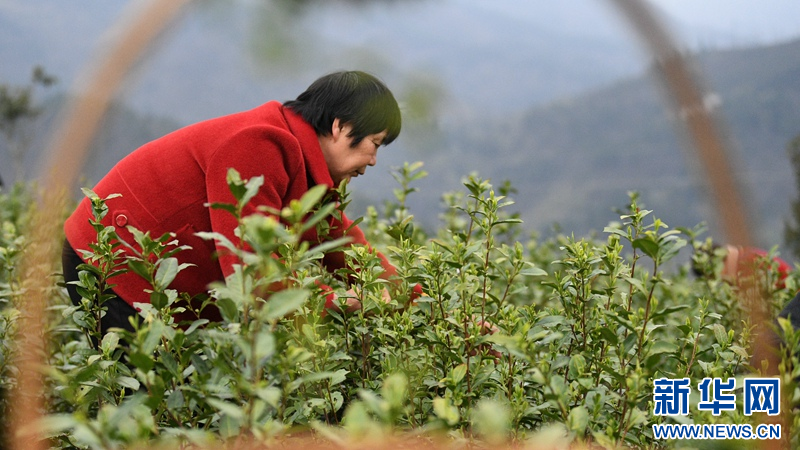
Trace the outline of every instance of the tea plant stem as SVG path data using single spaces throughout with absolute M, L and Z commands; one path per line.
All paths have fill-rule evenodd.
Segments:
M 256 332 L 251 331 L 249 336 L 250 340 L 251 353 L 250 357 L 252 366 L 251 380 L 250 381 L 252 388 L 256 387 L 261 377 L 261 373 L 258 358 Z M 246 410 L 246 422 L 248 427 L 252 427 L 254 418 L 253 417 L 253 412 L 255 408 L 256 395 L 252 392 L 247 394 L 249 397 Z
M 519 274 L 521 270 L 523 262 L 522 260 L 517 260 L 512 266 L 511 273 L 507 279 L 505 288 L 503 293 L 498 303 L 498 310 L 502 307 L 506 300 L 510 292 L 510 290 L 516 278 Z
M 468 214 L 470 218 L 470 221 L 466 238 L 465 239 L 465 246 L 469 244 L 471 238 L 475 223 L 475 220 L 473 214 Z M 476 195 L 475 201 L 475 205 L 473 211 L 477 211 L 478 207 L 480 204 L 480 200 L 479 200 Z
M 346 313 L 342 314 L 344 329 L 344 335 L 345 347 L 348 355 L 351 351 L 350 341 L 349 324 L 348 317 Z
M 569 413 L 566 406 L 557 392 L 553 388 L 550 383 L 550 379 L 546 379 L 547 384 L 546 386 L 556 400 L 555 402 L 561 414 L 562 419 L 565 423 L 568 421 Z
M 440 310 L 441 315 L 440 319 L 442 323 L 445 323 L 446 317 L 444 306 L 444 302 L 442 285 L 441 278 L 441 271 L 437 271 L 437 275 L 435 279 L 437 294 L 437 303 Z M 448 345 L 450 345 L 449 334 L 447 334 L 446 337 Z M 431 314 L 433 318 L 433 307 L 431 307 Z
M 623 334 L 623 336 L 618 346 L 618 354 L 620 366 L 620 374 L 625 371 L 627 364 L 624 351 L 624 343 L 629 335 L 629 331 L 626 327 Z M 636 266 L 639 258 L 636 247 L 634 247 L 630 272 L 630 278 L 633 279 L 636 273 Z M 633 291 L 634 285 L 629 282 L 628 295 L 626 309 L 627 313 L 631 313 L 632 305 Z M 627 410 L 627 403 L 623 403 L 621 418 L 625 417 Z M 624 386 L 620 385 L 618 393 L 622 402 L 624 390 Z M 632 242 L 634 238 L 628 238 Z
M 481 307 L 481 321 L 479 325 L 482 333 L 485 322 L 485 313 L 488 291 L 489 265 L 489 260 L 492 242 L 492 225 L 490 224 L 487 232 L 485 254 L 483 272 L 482 300 Z
M 417 407 L 421 410 L 422 404 L 422 398 L 417 398 L 416 393 L 416 386 L 409 382 L 408 390 L 409 389 L 408 393 L 410 401 L 411 409 L 408 413 L 409 424 L 416 428 L 418 424 L 416 417 Z M 405 366 L 410 376 L 411 370 L 411 363 L 409 353 L 405 350 L 404 354 Z M 418 401 L 418 405 L 415 401 L 416 398 Z
M 643 347 L 648 323 L 650 316 L 652 305 L 652 300 L 657 281 L 655 278 L 648 293 L 645 310 L 645 314 L 638 342 L 637 351 L 640 363 L 644 357 Z M 654 261 L 654 268 L 653 273 L 656 274 L 658 269 L 658 263 Z
M 596 369 L 594 374 L 595 376 L 595 384 L 599 384 L 601 374 L 603 371 L 599 361 L 605 361 L 605 356 L 609 346 L 605 340 L 601 340 L 600 343 L 601 346 L 599 355 L 600 355 L 595 364 Z M 605 294 L 607 298 L 604 309 L 607 314 L 610 311 L 612 302 L 613 294 L 615 290 L 613 286 L 616 286 L 616 279 L 612 274 L 611 280 L 610 280 Z M 607 325 L 607 322 L 603 324 Z M 613 270 L 609 272 L 613 272 Z
M 325 384 L 326 395 L 326 399 L 330 405 L 331 411 L 331 415 L 333 416 L 335 424 L 339 425 L 339 421 L 335 409 L 335 404 L 333 400 L 332 395 L 330 388 L 330 380 L 327 380 Z
M 621 415 L 622 421 L 621 423 L 625 423 L 625 427 L 620 437 L 620 446 L 622 443 L 626 435 L 629 434 L 630 430 L 633 425 L 632 418 L 632 411 L 631 416 L 626 418 L 625 414 Z M 627 406 L 633 402 L 627 401 L 625 402 L 626 407 L 625 410 L 628 411 L 629 409 Z
M 177 426 L 181 426 L 182 422 L 172 409 L 168 408 L 163 408 L 164 410 L 170 418 L 174 421 L 176 427 Z M 174 382 L 173 385 L 173 390 L 177 389 L 176 388 Z
M 645 314 L 643 319 L 642 328 L 638 338 L 636 356 L 640 364 L 644 357 L 643 348 L 646 332 L 652 305 L 652 299 L 657 281 L 654 280 L 648 293 L 645 309 Z M 631 420 L 628 416 L 629 406 L 627 398 L 627 389 L 620 386 L 620 396 L 623 402 L 624 400 L 621 417 L 621 423 Z M 621 369 L 623 370 L 633 359 L 633 355 L 628 362 L 624 362 L 624 355 L 621 355 Z M 624 439 L 630 428 L 631 424 L 629 422 L 625 427 L 625 429 L 621 435 L 620 439 Z M 657 273 L 658 267 L 657 261 L 654 261 L 654 269 L 653 274 Z M 625 394 L 623 397 L 623 391 Z
M 630 278 L 634 278 L 636 271 L 636 266 L 639 258 L 636 248 L 634 248 L 633 251 L 632 261 L 630 273 Z M 632 306 L 633 288 L 633 284 L 629 284 L 628 297 L 627 302 L 627 306 L 626 310 L 630 314 Z M 626 334 L 627 337 L 627 331 Z
M 359 293 L 362 300 L 362 307 L 359 312 L 359 318 L 365 331 L 361 331 L 361 348 L 362 356 L 361 360 L 362 364 L 361 370 L 363 374 L 361 382 L 362 388 L 366 389 L 366 382 L 369 377 L 369 368 L 368 355 L 369 347 L 368 338 L 369 336 L 366 332 L 366 327 L 363 326 L 365 319 L 364 313 L 363 290 Z
M 470 398 L 472 392 L 471 379 L 470 360 L 472 349 L 471 340 L 469 336 L 468 325 L 469 321 L 469 317 L 466 313 L 463 320 L 463 324 L 465 340 L 466 362 L 466 371 L 467 393 Z M 464 307 L 466 312 L 466 296 L 463 301 L 464 301 Z
M 688 376 L 693 365 L 694 364 L 701 335 L 701 330 L 703 329 L 705 318 L 705 310 L 701 309 L 700 314 L 698 318 L 698 327 L 695 338 L 693 342 L 692 353 L 685 370 L 684 377 Z M 702 308 L 702 302 L 700 307 Z
M 700 338 L 700 333 L 698 332 L 694 340 L 692 349 L 692 353 L 689 362 L 688 362 L 685 370 L 684 377 L 688 376 L 688 375 L 695 360 L 698 346 Z
M 627 391 L 625 383 L 620 383 L 617 394 L 619 396 L 619 400 L 617 404 L 617 409 L 620 409 L 620 405 L 622 411 L 620 415 L 620 424 L 623 424 L 627 413 L 628 405 L 626 399 Z M 620 374 L 624 373 L 626 369 L 627 364 L 622 350 L 624 350 L 624 343 L 620 343 L 619 357 L 620 359 Z M 624 436 L 624 432 L 621 436 L 621 440 Z
M 366 389 L 366 381 L 368 377 L 368 364 L 367 355 L 368 347 L 366 338 L 366 334 L 362 334 L 361 340 L 362 362 L 362 374 L 363 372 L 362 381 L 362 388 Z
M 281 390 L 281 401 L 278 407 L 277 416 L 280 422 L 284 422 L 285 418 L 285 413 L 286 405 L 288 402 L 288 397 L 289 393 L 287 389 L 288 383 L 286 383 L 282 380 L 280 380 L 281 386 L 283 387 Z
M 618 445 L 621 446 L 624 441 L 624 439 L 627 434 L 629 430 L 629 426 L 626 423 L 628 419 L 626 418 L 628 410 L 627 391 L 625 396 L 620 396 L 623 402 L 623 406 L 622 411 L 620 417 L 620 425 L 625 427 L 620 434 Z
M 467 263 L 462 253 L 459 258 L 459 262 L 462 269 L 458 270 L 460 284 L 462 287 L 461 291 L 462 311 L 463 316 L 462 323 L 464 337 L 466 358 L 466 373 L 467 393 L 470 398 L 472 394 L 471 373 L 470 361 L 472 350 L 472 340 L 469 333 L 469 322 L 473 319 L 469 301 L 470 295 L 465 288 L 468 284 L 466 271 Z M 473 227 L 471 221 L 470 229 Z M 464 247 L 466 250 L 466 243 Z
M 103 294 L 105 291 L 105 284 L 104 280 L 100 280 L 98 284 L 98 291 L 99 295 L 95 300 L 93 311 L 95 318 L 95 325 L 94 336 L 97 341 L 98 347 L 102 336 L 101 320 L 102 318 L 102 303 L 101 303 Z
M 336 417 L 335 405 L 330 388 L 330 379 L 327 379 L 324 384 L 322 389 L 317 390 L 317 394 L 322 396 L 327 401 L 330 406 L 331 411 L 330 416 L 333 416 L 334 421 L 337 426 L 339 423 L 337 415 Z M 322 369 L 320 365 L 319 361 L 316 355 L 311 358 L 314 373 L 319 373 Z M 329 416 L 326 412 L 325 417 L 326 423 L 331 424 Z M 304 385 L 300 389 L 305 390 Z
M 514 277 L 515 279 L 516 274 L 513 274 L 508 280 L 505 288 L 504 289 L 503 293 L 498 303 L 498 310 L 502 307 L 510 291 L 510 288 L 512 284 Z
M 444 299 L 442 295 L 440 282 L 438 278 L 437 281 L 437 288 L 438 292 L 437 297 L 437 301 L 440 311 L 441 316 L 439 320 L 444 321 L 446 320 L 446 315 L 444 307 Z M 448 338 L 449 340 L 449 336 L 448 334 Z
M 582 350 L 586 350 L 587 338 L 586 326 L 587 312 L 587 308 L 588 296 L 586 290 L 587 290 L 585 277 L 581 276 L 581 295 L 578 300 L 581 308 L 581 318 Z
M 506 382 L 507 396 L 510 403 L 512 400 L 513 383 L 514 365 L 515 361 L 513 355 L 509 354 L 508 357 L 508 367 L 507 380 Z

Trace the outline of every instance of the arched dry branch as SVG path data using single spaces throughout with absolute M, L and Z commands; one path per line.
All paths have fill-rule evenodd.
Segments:
M 690 69 L 689 61 L 680 51 L 667 31 L 644 0 L 609 0 L 632 26 L 655 61 L 657 70 L 669 98 L 669 103 L 676 117 L 682 119 L 705 178 L 709 180 L 709 189 L 723 233 L 729 243 L 742 246 L 752 245 L 753 240 L 750 225 L 751 217 L 734 175 L 733 165 L 726 149 L 726 140 L 715 118 L 704 102 L 705 97 L 699 81 Z M 743 293 L 743 300 L 751 313 L 752 323 L 762 331 L 755 333 L 751 347 L 755 356 L 753 363 L 758 369 L 762 360 L 767 360 L 769 375 L 777 375 L 779 359 L 769 339 L 764 339 L 763 335 L 772 319 L 764 316 L 761 306 L 766 300 L 758 290 L 739 285 L 739 292 Z M 763 440 L 761 448 L 781 448 L 783 443 L 779 441 Z M 737 280 L 751 279 L 751 274 L 745 274 Z M 781 423 L 788 424 L 785 410 Z M 753 271 L 752 266 L 744 269 Z
M 669 96 L 669 105 L 676 116 L 682 119 L 705 176 L 709 181 L 709 189 L 725 237 L 728 243 L 745 246 L 753 242 L 750 226 L 751 217 L 736 180 L 726 145 L 726 139 L 711 112 L 704 102 L 705 96 L 700 82 L 690 69 L 689 59 L 682 54 L 667 31 L 657 19 L 645 1 L 635 0 L 610 0 L 631 24 L 654 59 L 658 73 Z
M 91 141 L 111 99 L 132 67 L 153 40 L 179 12 L 188 0 L 148 0 L 136 5 L 137 9 L 134 13 L 124 15 L 120 24 L 118 37 L 85 80 L 82 90 L 64 113 L 60 127 L 54 135 L 48 149 L 44 174 L 41 178 L 43 192 L 31 227 L 29 247 L 23 262 L 27 295 L 21 309 L 18 343 L 18 366 L 20 373 L 18 387 L 12 394 L 10 409 L 12 413 L 9 437 L 11 448 L 18 450 L 46 449 L 46 443 L 15 432 L 25 425 L 36 423 L 44 407 L 41 396 L 43 385 L 40 368 L 45 364 L 40 330 L 48 291 L 52 282 L 50 275 L 55 271 L 52 265 L 56 250 L 54 241 L 62 224 L 61 214 L 65 206 L 66 192 L 74 183 L 84 162 Z

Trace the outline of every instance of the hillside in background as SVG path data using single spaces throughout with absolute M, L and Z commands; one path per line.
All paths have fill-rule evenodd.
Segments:
M 604 84 L 639 71 L 644 65 L 639 50 L 617 18 L 602 2 L 583 0 L 584 6 L 577 11 L 573 6 L 556 2 L 533 9 L 535 14 L 519 15 L 513 2 L 505 1 L 506 9 L 492 7 L 482 0 L 401 0 L 385 2 L 341 1 L 199 2 L 185 12 L 142 63 L 122 93 L 127 103 L 142 112 L 173 117 L 187 123 L 255 106 L 254 100 L 290 100 L 322 73 L 354 67 L 379 74 L 403 100 L 416 94 L 422 86 L 429 88 L 423 94 L 437 103 L 439 113 L 453 114 L 491 109 L 493 113 L 515 111 Z M 58 0 L 12 0 L 0 3 L 0 26 L 0 81 L 16 83 L 25 82 L 33 64 L 40 64 L 61 78 L 65 90 L 74 82 L 79 71 L 110 37 L 109 27 L 126 13 L 126 2 L 99 2 L 76 7 Z
M 648 75 L 626 80 L 575 99 L 532 109 L 518 117 L 497 119 L 467 126 L 454 135 L 454 144 L 449 151 L 427 161 L 429 170 L 437 175 L 423 190 L 430 192 L 439 179 L 449 181 L 474 169 L 498 182 L 508 179 L 518 190 L 516 206 L 529 226 L 543 231 L 556 221 L 565 230 L 581 235 L 597 229 L 616 217 L 611 208 L 624 206 L 629 190 L 639 191 L 646 206 L 655 210 L 672 226 L 691 226 L 707 220 L 714 230 L 714 215 L 704 193 L 705 186 L 698 169 L 682 138 L 680 124 L 668 115 L 655 75 Z M 707 82 L 730 139 L 737 173 L 749 197 L 749 206 L 757 214 L 755 227 L 761 244 L 767 246 L 781 244 L 782 220 L 788 216 L 789 201 L 795 197 L 793 176 L 786 152 L 787 143 L 800 133 L 800 40 L 768 47 L 705 53 L 697 57 L 698 65 L 708 75 Z M 429 197 L 419 204 L 428 204 L 434 200 Z
M 117 162 L 132 150 L 150 141 L 177 129 L 182 125 L 172 119 L 143 114 L 118 101 L 110 105 L 90 148 L 84 168 L 79 187 L 83 186 L 90 187 L 96 182 Z M 20 131 L 30 138 L 30 145 L 25 157 L 26 172 L 29 177 L 40 176 L 42 169 L 41 164 L 44 157 L 44 150 L 52 138 L 51 133 L 59 122 L 59 113 L 65 105 L 66 99 L 62 94 L 51 95 L 41 106 L 42 113 L 33 124 L 28 124 Z M 5 159 L 7 153 L 3 141 L 0 141 L 0 154 Z M 11 172 L 11 167 L 3 167 L 3 181 L 12 179 L 4 175 Z M 74 196 L 81 197 L 81 192 L 76 187 Z

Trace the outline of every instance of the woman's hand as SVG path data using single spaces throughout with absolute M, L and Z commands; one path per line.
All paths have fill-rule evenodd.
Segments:
M 496 359 L 500 358 L 502 354 L 493 348 L 490 343 L 484 343 L 471 350 L 470 356 L 475 356 L 479 353 L 485 352 L 490 356 Z M 480 320 L 477 316 L 473 316 L 473 318 L 480 327 L 480 335 L 489 335 L 497 333 L 499 330 L 497 326 L 486 320 Z
M 356 312 L 362 308 L 362 303 L 358 300 L 359 296 L 355 289 L 351 288 L 341 297 L 345 297 L 345 312 L 350 313 Z M 388 290 L 384 287 L 381 293 L 381 300 L 387 304 L 392 300 Z M 339 300 L 340 296 L 338 294 L 334 294 L 334 299 L 333 304 L 335 309 L 341 312 L 341 308 L 337 308 L 341 303 Z

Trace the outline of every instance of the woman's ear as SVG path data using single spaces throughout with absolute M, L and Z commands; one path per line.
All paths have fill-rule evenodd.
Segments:
M 338 141 L 343 130 L 342 131 L 342 126 L 341 122 L 339 118 L 335 118 L 332 123 L 331 136 L 334 141 Z
M 349 138 L 352 131 L 352 125 L 348 123 L 342 122 L 339 118 L 335 118 L 332 124 L 331 135 L 333 142 L 337 142 L 341 139 L 345 139 Z

